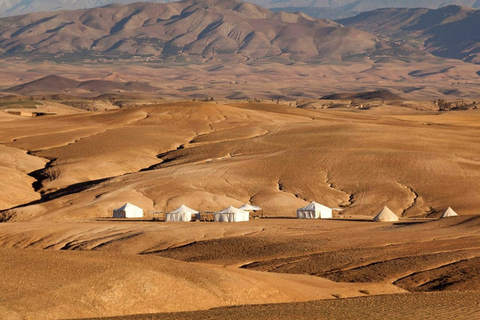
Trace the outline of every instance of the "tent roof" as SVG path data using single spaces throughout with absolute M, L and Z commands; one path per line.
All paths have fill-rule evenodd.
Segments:
M 243 205 L 238 209 L 240 209 L 246 211 L 257 211 L 262 209 L 260 207 L 249 204 L 245 204 Z
M 384 208 L 374 217 L 373 221 L 397 221 L 399 220 L 398 216 L 394 213 L 386 206 L 384 206 Z
M 136 208 L 141 209 L 141 208 L 137 206 L 127 202 L 128 203 L 126 203 L 121 207 L 113 210 L 124 210 L 128 208 Z
M 217 212 L 218 213 L 247 213 L 249 212 L 233 207 L 234 206 L 229 206 L 229 207 Z
M 311 202 L 311 203 L 306 206 L 299 209 L 297 210 L 309 210 L 324 209 L 332 209 L 328 207 L 318 203 L 314 201 Z
M 181 206 L 169 213 L 171 213 L 175 214 L 180 213 L 192 214 L 196 214 L 199 212 L 190 208 L 185 205 L 181 205 Z
M 457 216 L 459 215 L 450 207 L 447 207 L 449 208 L 445 210 L 445 212 L 439 217 L 441 218 Z

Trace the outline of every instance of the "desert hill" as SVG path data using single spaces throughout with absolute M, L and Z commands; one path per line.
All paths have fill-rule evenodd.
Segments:
M 83 10 L 36 13 L 0 19 L 0 50 L 7 56 L 49 56 L 67 55 L 77 59 L 105 56 L 127 57 L 138 56 L 146 56 L 164 59 L 171 56 L 182 57 L 211 58 L 218 55 L 242 60 L 269 57 L 281 57 L 299 59 L 319 57 L 342 57 L 373 52 L 384 41 L 369 33 L 344 26 L 330 20 L 318 20 L 301 13 L 297 14 L 281 12 L 275 13 L 251 3 L 234 0 L 187 0 L 179 2 L 165 4 L 153 3 L 138 3 L 127 5 L 111 5 L 104 7 Z
M 34 185 L 41 201 L 28 202 L 15 209 L 18 220 L 65 220 L 101 217 L 127 199 L 151 211 L 173 209 L 188 200 L 191 206 L 207 211 L 215 211 L 227 206 L 253 201 L 265 209 L 267 216 L 292 216 L 298 208 L 315 199 L 331 207 L 345 207 L 345 214 L 374 216 L 380 204 L 388 203 L 391 209 L 404 216 L 426 216 L 438 214 L 444 206 L 451 206 L 464 213 L 474 214 L 478 205 L 478 174 L 476 160 L 477 145 L 474 137 L 478 127 L 476 110 L 434 116 L 422 115 L 411 109 L 398 109 L 398 116 L 388 116 L 388 108 L 376 107 L 364 113 L 360 110 L 310 110 L 279 104 L 185 102 L 180 104 L 166 103 L 158 106 L 130 108 L 103 112 L 66 115 L 5 121 L 0 139 L 6 146 L 25 150 L 47 162 L 44 168 L 25 175 L 25 193 L 32 192 L 28 187 L 32 177 L 38 180 Z
M 50 75 L 45 77 L 23 84 L 12 87 L 5 90 L 6 92 L 24 95 L 47 94 L 55 94 L 70 93 L 70 94 L 87 92 L 92 93 L 100 93 L 105 94 L 111 92 L 154 92 L 159 89 L 144 83 L 134 82 L 123 82 L 111 80 L 99 80 L 77 81 L 55 75 Z
M 379 9 L 374 11 L 362 13 L 354 17 L 339 20 L 340 23 L 395 39 L 415 43 L 420 47 L 425 47 L 425 50 L 437 56 L 460 59 L 471 62 L 480 63 L 478 52 L 480 47 L 480 32 L 478 28 L 480 21 L 480 10 L 474 10 L 470 8 L 458 6 L 448 6 L 438 9 L 425 9 L 421 8 L 411 9 Z

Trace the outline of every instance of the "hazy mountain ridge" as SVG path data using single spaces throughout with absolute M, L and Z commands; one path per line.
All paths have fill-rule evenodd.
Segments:
M 457 6 L 450 6 L 435 10 L 419 8 L 413 9 L 379 9 L 374 11 L 363 13 L 351 18 L 337 20 L 343 24 L 399 40 L 406 40 L 426 49 L 426 51 L 438 56 L 458 59 L 462 59 L 468 62 L 480 63 L 480 23 L 480 10 Z
M 360 12 L 370 11 L 380 8 L 396 7 L 411 8 L 421 7 L 435 9 L 445 6 L 455 4 L 475 8 L 480 8 L 480 0 L 386 0 L 382 1 L 374 0 L 340 0 L 336 1 L 324 0 L 317 0 L 313 1 L 307 0 L 253 0 L 249 2 L 261 5 L 267 8 L 275 8 L 290 12 L 295 12 L 300 11 L 319 18 L 337 19 L 352 16 Z M 83 9 L 103 6 L 114 3 L 123 4 L 129 4 L 139 2 L 135 0 L 0 0 L 0 16 L 10 16 L 43 11 L 64 10 Z M 167 0 L 148 0 L 148 2 L 168 3 L 173 1 Z
M 368 53 L 379 49 L 384 50 L 389 46 L 370 33 L 344 26 L 329 20 L 317 20 L 306 15 L 281 12 L 275 13 L 254 4 L 235 0 L 206 0 L 196 1 L 189 0 L 180 2 L 165 4 L 153 3 L 137 3 L 129 5 L 112 5 L 98 8 L 70 11 L 37 13 L 0 19 L 0 51 L 10 56 L 25 55 L 93 52 L 97 54 L 150 56 L 162 58 L 173 56 L 212 58 L 217 55 L 234 55 L 240 60 L 279 56 L 289 58 L 300 59 L 322 57 L 341 57 Z

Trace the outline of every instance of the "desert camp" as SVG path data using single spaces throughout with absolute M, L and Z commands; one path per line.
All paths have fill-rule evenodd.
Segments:
M 122 206 L 118 208 L 113 210 L 113 218 L 142 218 L 144 213 L 142 208 L 139 207 L 127 202 Z
M 450 207 L 448 207 L 442 214 L 440 217 L 441 218 L 455 217 L 459 215 Z
M 197 219 L 199 219 L 200 218 L 196 216 L 200 213 L 184 205 L 181 205 L 181 206 L 171 212 L 167 213 L 165 213 L 165 221 L 170 222 L 191 222 L 193 216 Z
M 249 221 L 250 212 L 242 210 L 234 207 L 233 206 L 229 206 L 229 207 L 214 213 L 214 221 L 217 222 L 238 222 Z
M 311 202 L 311 203 L 304 207 L 297 209 L 297 218 L 302 219 L 328 219 L 332 218 L 332 209 L 316 202 Z
M 399 217 L 394 213 L 386 206 L 384 206 L 384 207 L 373 219 L 373 221 L 378 222 L 391 222 L 398 221 L 399 219 Z

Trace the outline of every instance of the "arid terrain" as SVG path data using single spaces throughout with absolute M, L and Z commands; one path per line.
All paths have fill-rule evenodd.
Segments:
M 3 217 L 11 220 L 0 224 L 0 269 L 5 279 L 0 286 L 0 311 L 5 319 L 62 319 L 134 316 L 130 319 L 246 319 L 250 313 L 269 319 L 310 318 L 340 319 L 403 318 L 415 315 L 423 319 L 471 318 L 479 315 L 478 300 L 480 246 L 478 129 L 480 113 L 474 109 L 459 111 L 438 111 L 438 105 L 428 101 L 359 101 L 353 106 L 350 100 L 324 100 L 288 102 L 156 102 L 120 108 L 109 101 L 90 101 L 90 109 L 76 106 L 71 100 L 5 101 L 2 110 L 35 110 L 56 114 L 30 117 L 0 111 L 3 180 L 1 184 Z M 157 211 L 169 211 L 184 204 L 201 211 L 216 211 L 225 207 L 249 202 L 262 207 L 264 218 L 236 224 L 206 222 L 174 223 L 151 221 Z M 343 208 L 333 220 L 305 221 L 294 219 L 296 209 L 313 200 L 335 208 Z M 110 219 L 112 210 L 129 201 L 145 209 L 146 219 L 128 222 Z M 403 219 L 398 223 L 372 223 L 371 218 L 386 204 Z M 435 220 L 450 205 L 461 216 Z
M 479 319 L 480 313 L 480 80 L 478 21 L 480 11 L 456 6 L 436 9 L 440 1 L 429 1 L 430 9 L 382 9 L 339 22 L 315 19 L 302 13 L 274 12 L 251 3 L 234 0 L 188 0 L 168 4 L 156 3 L 115 4 L 99 8 L 40 13 L 45 1 L 0 1 L 0 12 L 35 12 L 0 19 L 0 306 L 1 320 L 68 319 L 377 319 Z M 263 208 L 246 222 L 230 223 L 211 222 L 214 211 L 247 203 Z M 314 201 L 334 209 L 333 219 L 296 220 L 296 210 Z M 202 220 L 190 222 L 166 222 L 166 214 L 182 204 L 201 212 Z M 337 8 L 322 0 L 315 7 L 350 12 L 368 10 L 376 1 L 337 1 Z M 130 219 L 112 218 L 113 210 L 129 202 L 144 209 L 144 218 Z M 397 222 L 372 222 L 375 215 L 386 205 L 401 219 Z M 310 6 L 310 2 L 260 0 L 270 6 Z M 459 216 L 439 219 L 450 206 Z M 66 9 L 83 8 L 81 1 L 72 1 Z M 410 7 L 413 2 L 393 0 L 388 3 Z M 466 0 L 460 3 L 478 8 L 478 1 Z

